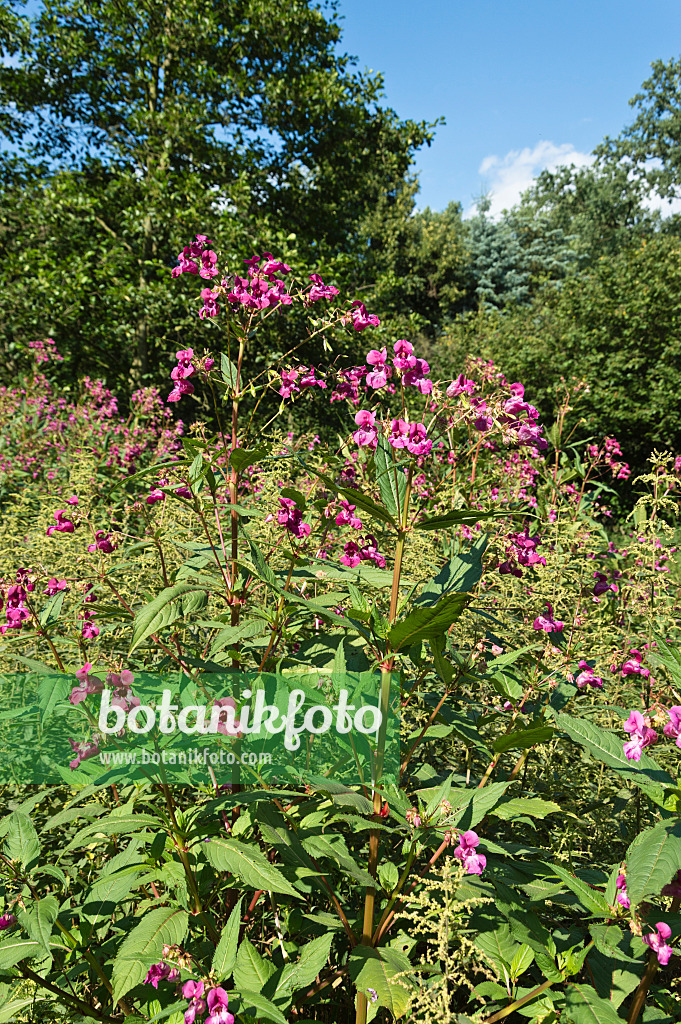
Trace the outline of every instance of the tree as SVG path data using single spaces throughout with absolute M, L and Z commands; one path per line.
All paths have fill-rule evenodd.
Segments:
M 345 251 L 357 279 L 368 262 L 360 224 L 386 193 L 408 191 L 408 171 L 415 149 L 431 138 L 430 126 L 400 121 L 393 111 L 380 107 L 381 78 L 355 73 L 350 57 L 336 53 L 340 33 L 334 4 L 322 8 L 307 0 L 278 5 L 272 0 L 235 0 L 211 6 L 190 0 L 45 0 L 27 35 L 21 38 L 19 65 L 0 68 L 0 100 L 7 116 L 1 125 L 29 166 L 49 161 L 50 176 L 33 184 L 40 209 L 33 235 L 50 249 L 70 247 L 50 213 L 55 191 L 68 195 L 66 231 L 82 216 L 93 231 L 89 270 L 84 270 L 83 289 L 110 292 L 109 260 L 118 264 L 116 312 L 128 305 L 127 317 L 114 327 L 133 337 L 137 378 L 146 379 L 168 334 L 169 271 L 179 250 L 196 230 L 210 231 L 230 251 L 248 240 L 251 248 L 294 235 L 302 262 L 323 265 L 339 247 Z M 22 168 L 16 161 L 4 182 L 4 237 L 25 207 L 18 181 Z M 78 360 L 87 362 L 92 312 L 80 305 L 80 338 L 73 341 Z M 120 369 L 133 357 L 126 348 Z

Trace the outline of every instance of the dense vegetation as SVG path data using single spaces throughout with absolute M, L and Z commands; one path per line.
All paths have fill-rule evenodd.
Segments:
M 0 2 L 0 129 L 11 143 L 0 163 L 0 335 L 7 375 L 0 392 L 0 844 L 0 1023 L 343 1024 L 410 1019 L 423 1024 L 638 1024 L 679 1020 L 681 912 L 679 561 L 681 240 L 678 219 L 649 212 L 649 189 L 669 199 L 681 184 L 681 62 L 654 65 L 631 126 L 598 148 L 595 166 L 542 174 L 517 207 L 493 221 L 486 200 L 468 221 L 459 206 L 416 212 L 411 159 L 437 126 L 405 122 L 381 105 L 380 78 L 361 75 L 340 51 L 334 6 L 237 0 L 207 8 L 193 0 L 46 0 L 31 23 Z M 276 774 L 246 758 L 235 770 L 182 764 L 176 773 L 115 763 L 140 713 L 162 715 L 164 687 L 186 723 L 206 705 L 220 753 L 252 750 L 244 716 L 251 687 L 283 715 L 293 692 L 337 712 L 345 685 L 381 712 L 384 731 L 345 733 L 313 768 L 271 743 Z M 152 725 L 150 751 L 170 750 L 173 738 Z M 119 725 L 97 718 L 103 696 Z

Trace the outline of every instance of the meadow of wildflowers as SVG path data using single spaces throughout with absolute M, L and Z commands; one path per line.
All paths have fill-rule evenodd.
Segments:
M 167 394 L 142 389 L 120 404 L 102 382 L 86 379 L 69 395 L 50 384 L 50 363 L 60 356 L 51 340 L 35 343 L 33 373 L 0 393 L 2 530 L 1 667 L 6 676 L 29 670 L 67 679 L 66 702 L 82 710 L 86 733 L 73 737 L 63 787 L 4 785 L 0 964 L 3 998 L 19 1020 L 241 1022 L 369 1021 L 550 1022 L 674 1021 L 679 1019 L 681 658 L 678 648 L 677 502 L 681 457 L 652 451 L 649 473 L 635 482 L 615 437 L 593 438 L 579 448 L 564 433 L 565 415 L 582 384 L 563 382 L 553 424 L 542 423 L 523 385 L 474 355 L 439 381 L 414 341 L 385 337 L 379 316 L 313 272 L 301 277 L 269 251 L 230 271 L 207 235 L 196 235 L 171 274 L 197 276 L 207 346 L 169 354 Z M 87 725 L 105 687 L 124 713 L 140 706 L 136 676 L 173 669 L 198 682 L 215 672 L 305 672 L 329 687 L 343 671 L 374 671 L 386 715 L 390 679 L 399 680 L 400 768 L 355 788 L 315 776 L 302 785 L 273 784 L 253 772 L 196 787 L 110 777 L 99 756 L 108 739 Z M 254 379 L 244 380 L 244 358 L 273 318 L 294 306 L 308 311 L 306 351 L 319 348 L 315 365 L 298 361 L 295 347 Z M 335 439 L 288 430 L 287 416 L 313 392 L 345 409 L 346 430 Z M 367 338 L 364 362 L 345 367 L 334 360 L 334 341 L 345 331 Z M 635 488 L 633 514 L 622 513 L 614 485 Z M 199 398 L 213 410 L 205 419 L 182 412 Z M 40 715 L 53 709 L 52 689 L 39 692 Z

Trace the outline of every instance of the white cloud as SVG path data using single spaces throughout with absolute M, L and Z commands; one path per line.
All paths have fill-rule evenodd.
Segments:
M 533 179 L 544 169 L 553 170 L 560 166 L 573 164 L 580 167 L 593 163 L 594 158 L 590 155 L 576 150 L 570 142 L 558 145 L 547 140 L 539 142 L 531 150 L 528 146 L 521 150 L 511 150 L 503 157 L 492 155 L 486 157 L 480 165 L 478 173 L 481 177 L 481 192 L 490 193 L 491 202 L 490 215 L 494 217 L 500 215 L 504 209 L 509 209 L 518 202 L 522 193 L 531 186 Z M 466 212 L 464 216 L 471 216 L 476 212 L 473 204 Z

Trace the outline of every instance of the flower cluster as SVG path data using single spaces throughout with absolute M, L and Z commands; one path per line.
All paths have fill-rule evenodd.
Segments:
M 244 261 L 248 266 L 248 276 L 244 278 L 237 275 L 227 298 L 230 303 L 240 304 L 247 308 L 255 310 L 262 310 L 281 304 L 290 306 L 293 300 L 291 295 L 286 292 L 284 280 L 275 276 L 279 274 L 287 275 L 291 269 L 286 263 L 276 260 L 270 252 Z M 222 287 L 226 287 L 228 282 L 222 281 Z M 261 260 L 265 261 L 259 266 Z
M 51 337 L 44 340 L 38 340 L 30 342 L 28 346 L 32 351 L 36 365 L 52 361 L 63 361 L 63 356 L 57 351 L 55 341 Z
M 23 623 L 30 619 L 31 615 L 30 611 L 26 604 L 28 593 L 34 590 L 35 584 L 29 580 L 27 570 L 21 569 L 16 572 L 16 582 L 7 588 L 4 599 L 6 622 L 0 624 L 0 634 L 4 634 L 9 630 L 18 630 L 22 628 Z M 0 611 L 3 606 L 2 594 L 0 596 Z
M 93 553 L 100 550 L 103 553 L 112 553 L 115 549 L 115 542 L 111 534 L 99 529 L 95 534 L 95 539 L 93 543 L 88 546 L 88 552 Z
M 316 371 L 314 366 L 299 366 L 296 368 L 281 371 L 280 376 L 281 379 L 279 393 L 283 398 L 289 398 L 292 394 L 309 388 L 316 385 L 323 389 L 327 388 L 326 382 L 321 378 L 316 376 Z
M 175 402 L 180 400 L 183 395 L 190 395 L 194 393 L 194 385 L 187 379 L 194 374 L 196 369 L 192 361 L 194 357 L 193 349 L 189 349 L 178 351 L 176 357 L 178 364 L 171 372 L 171 378 L 174 382 L 174 386 L 166 401 L 171 402 Z
M 614 438 L 606 438 L 601 448 L 594 444 L 587 446 L 587 453 L 594 462 L 601 462 L 610 470 L 614 479 L 628 479 L 631 474 L 630 466 L 618 457 L 622 455 L 621 447 L 618 441 Z
M 344 553 L 340 557 L 339 561 L 343 564 L 351 568 L 355 568 L 363 561 L 372 561 L 380 568 L 385 568 L 386 562 L 384 557 L 378 551 L 378 546 L 377 539 L 372 534 L 367 534 L 364 539 L 364 543 L 360 545 L 353 541 L 347 542 L 344 546 Z
M 311 531 L 311 526 L 303 521 L 303 514 L 301 510 L 292 499 L 286 498 L 278 498 L 282 508 L 278 513 L 277 518 L 279 525 L 283 526 L 292 534 L 299 539 L 303 539 L 310 535 Z
M 209 280 L 217 275 L 217 255 L 208 247 L 215 244 L 205 235 L 197 234 L 196 241 L 191 242 L 189 246 L 185 246 L 178 256 L 178 266 L 172 270 L 171 275 L 174 279 L 183 273 L 190 273 Z
M 546 566 L 546 559 L 535 551 L 540 542 L 538 538 L 529 536 L 529 529 L 527 525 L 522 533 L 510 533 L 507 538 L 506 555 L 506 560 L 499 565 L 499 574 L 509 574 L 521 579 L 523 575 L 522 567 L 531 567 L 535 565 L 541 565 Z

